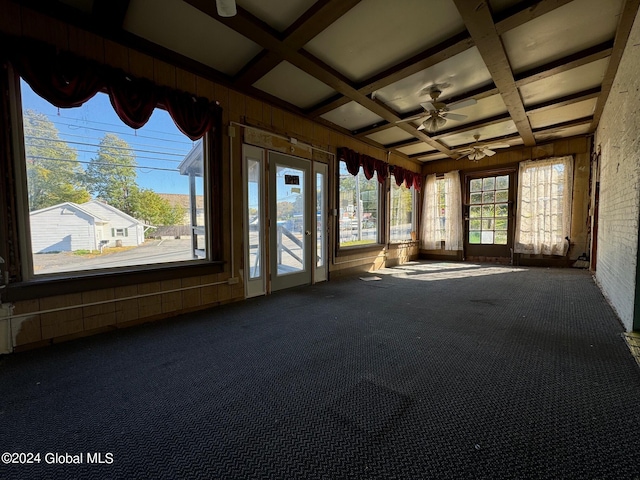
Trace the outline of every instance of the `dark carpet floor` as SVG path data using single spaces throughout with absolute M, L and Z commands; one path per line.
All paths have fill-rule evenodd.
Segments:
M 573 269 L 521 269 L 426 261 L 376 273 L 380 280 L 364 281 L 357 276 L 295 289 L 165 321 L 0 358 L 0 452 L 40 453 L 40 464 L 0 466 L 0 479 L 57 478 L 188 479 L 369 479 L 640 479 L 640 370 L 623 341 L 621 325 L 587 272 Z M 48 464 L 55 453 L 81 455 L 82 464 Z M 96 464 L 95 452 L 106 463 Z

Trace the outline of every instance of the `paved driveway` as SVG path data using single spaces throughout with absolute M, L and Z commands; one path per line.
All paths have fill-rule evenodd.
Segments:
M 34 270 L 36 274 L 45 274 L 106 268 L 112 268 L 136 265 L 146 265 L 190 260 L 194 258 L 192 252 L 190 239 L 173 239 L 169 240 L 150 240 L 138 247 L 123 251 L 93 256 L 72 254 L 72 252 L 65 252 L 49 254 L 34 254 Z

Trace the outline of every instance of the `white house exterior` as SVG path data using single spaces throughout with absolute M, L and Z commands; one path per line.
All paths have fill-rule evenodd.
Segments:
M 48 253 L 64 251 L 89 250 L 98 250 L 104 225 L 107 221 L 94 213 L 89 211 L 78 205 L 70 202 L 60 204 L 35 211 L 30 213 L 31 244 L 33 253 Z
M 82 208 L 101 218 L 105 219 L 108 222 L 102 226 L 102 239 L 109 242 L 108 246 L 116 246 L 116 241 L 121 240 L 121 246 L 138 246 L 144 242 L 144 234 L 145 224 L 114 207 L 97 200 L 94 200 L 80 205 Z
M 138 246 L 144 242 L 144 224 L 116 208 L 95 200 L 79 205 L 67 202 L 35 211 L 30 213 L 30 223 L 32 246 L 33 253 L 46 253 L 66 251 L 89 250 L 99 250 L 101 246 Z

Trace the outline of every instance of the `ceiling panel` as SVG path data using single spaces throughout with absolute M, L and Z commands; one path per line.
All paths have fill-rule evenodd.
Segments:
M 410 145 L 405 147 L 401 147 L 396 150 L 406 155 L 412 155 L 429 152 L 434 151 L 433 147 L 425 143 L 417 143 L 419 144 Z
M 537 104 L 597 87 L 601 84 L 609 62 L 609 58 L 605 58 L 546 78 L 523 86 L 519 87 L 520 92 L 524 105 L 528 106 Z
M 529 118 L 532 128 L 536 129 L 590 116 L 593 115 L 597 100 L 594 98 L 562 107 L 546 109 L 542 111 L 529 114 Z
M 498 138 L 518 133 L 514 122 L 512 120 L 508 120 L 465 132 L 449 135 L 440 140 L 449 147 L 453 148 L 457 146 L 469 144 L 475 141 L 474 137 L 475 133 L 480 135 L 480 141 L 488 142 L 494 138 Z
M 621 12 L 623 0 L 575 0 L 567 4 L 507 32 L 502 35 L 502 40 L 512 68 L 516 74 L 562 58 L 614 38 L 620 12 Z
M 277 31 L 283 32 L 314 4 L 317 0 L 270 0 L 266 2 L 263 0 L 236 0 L 238 6 L 243 8 L 256 17 L 259 18 Z
M 473 47 L 463 52 L 433 66 L 380 89 L 375 92 L 375 97 L 400 113 L 405 113 L 418 108 L 421 102 L 430 101 L 430 96 L 422 90 L 431 86 L 437 85 L 442 92 L 440 99 L 446 101 L 446 99 L 491 83 L 491 76 L 477 48 Z
M 585 124 L 556 130 L 549 132 L 539 132 L 534 134 L 537 141 L 541 142 L 544 141 L 549 141 L 553 140 L 581 135 L 585 135 L 589 133 L 590 127 L 590 122 Z
M 310 107 L 330 97 L 336 93 L 335 90 L 303 71 L 288 62 L 282 62 L 271 70 L 263 77 L 254 83 L 254 87 L 299 107 L 303 109 Z
M 324 114 L 320 117 L 341 127 L 352 131 L 383 121 L 383 118 L 374 113 L 357 103 L 353 101 Z
M 392 127 L 366 136 L 366 137 L 374 141 L 383 145 L 387 145 L 406 140 L 414 138 L 412 134 L 398 127 Z
M 305 45 L 306 50 L 353 81 L 360 81 L 434 46 L 457 33 L 465 30 L 462 20 L 452 0 L 431 0 L 427 1 L 407 0 L 363 0 L 343 16 Z
M 234 75 L 250 60 L 261 51 L 261 47 L 212 18 L 205 15 L 197 9 L 180 0 L 131 0 L 123 25 L 124 29 L 136 35 L 200 62 L 228 75 Z
M 522 0 L 489 0 L 490 7 L 492 12 L 494 16 L 518 4 Z

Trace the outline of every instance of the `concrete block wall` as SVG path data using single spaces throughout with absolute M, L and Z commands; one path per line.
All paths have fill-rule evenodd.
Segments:
M 640 143 L 639 139 L 640 123 L 640 30 L 640 20 L 637 16 L 595 136 L 595 150 L 600 152 L 600 188 L 597 251 L 596 279 L 601 289 L 619 316 L 627 331 L 633 330 L 635 286 L 638 251 L 638 223 L 640 200 Z

